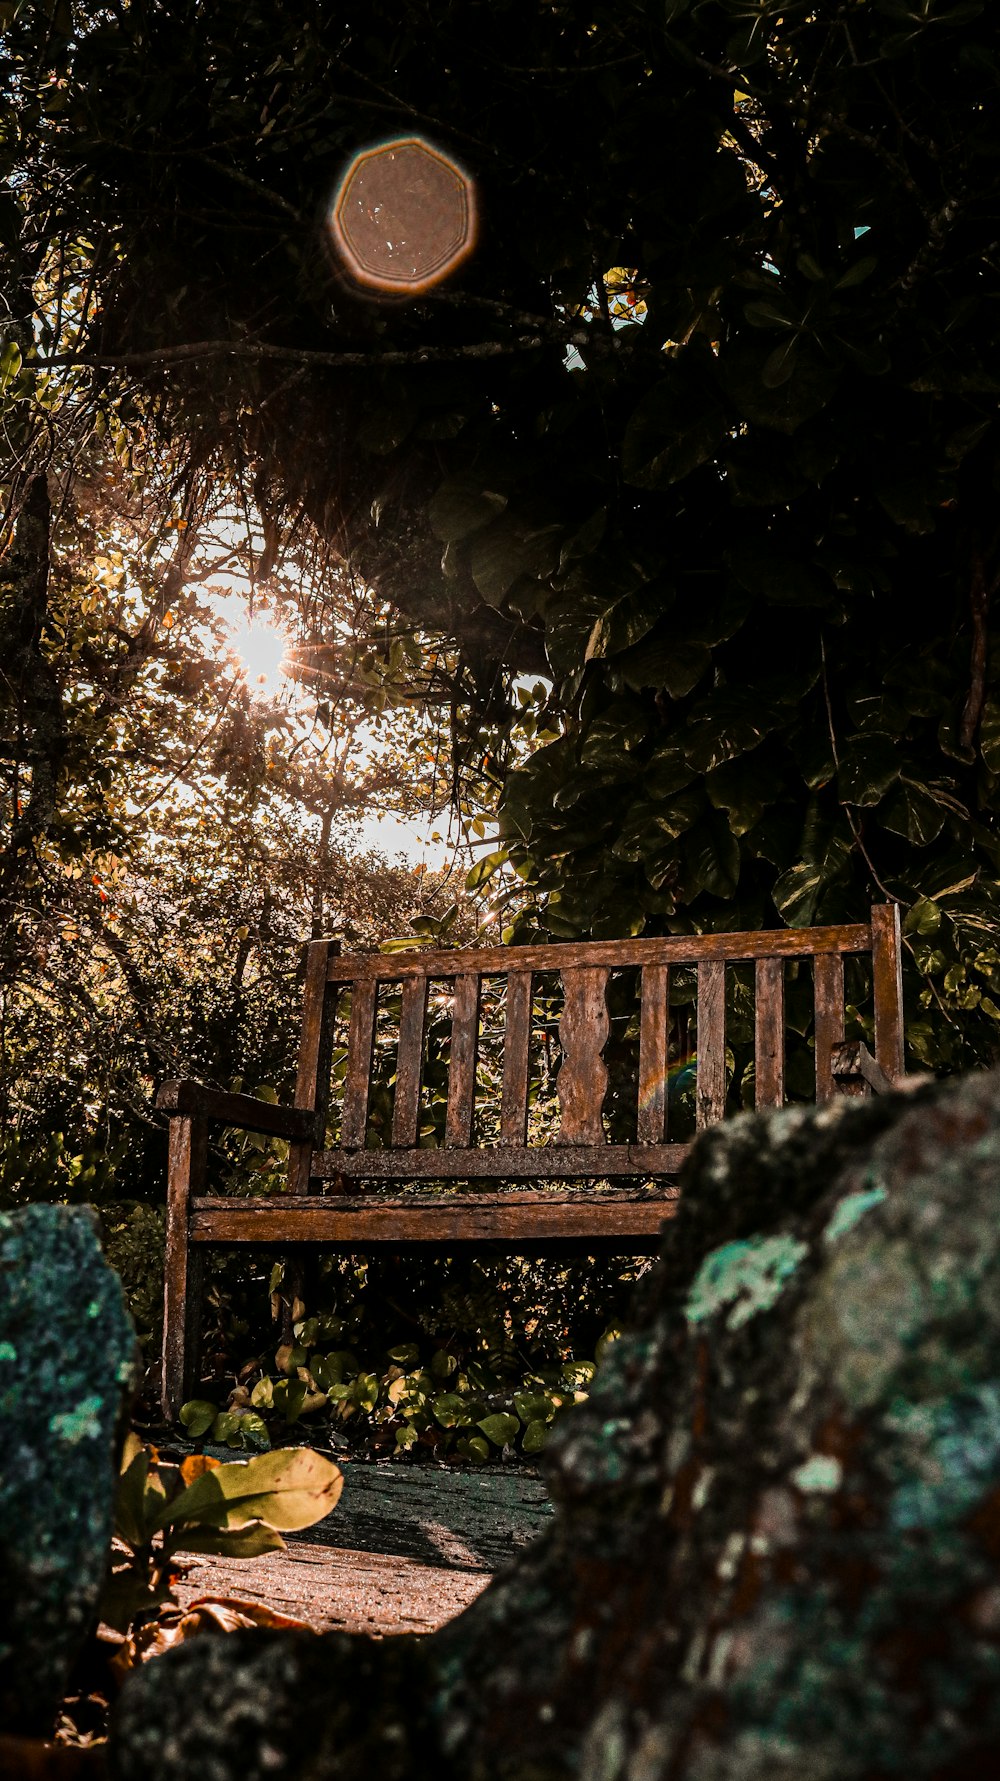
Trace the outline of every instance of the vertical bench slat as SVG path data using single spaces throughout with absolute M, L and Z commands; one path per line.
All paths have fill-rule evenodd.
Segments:
M 351 1012 L 342 1123 L 342 1143 L 345 1148 L 363 1148 L 365 1143 L 373 1047 L 377 984 L 374 978 L 355 979 L 351 989 Z
M 668 1105 L 669 966 L 645 966 L 641 972 L 641 994 L 637 1140 L 641 1143 L 662 1143 L 666 1137 Z
M 724 1114 L 726 1091 L 725 1030 L 725 960 L 700 960 L 697 969 L 697 1015 L 696 1122 L 698 1130 L 721 1120 Z
M 784 960 L 778 957 L 757 959 L 755 969 L 755 1104 L 758 1109 L 783 1106 L 784 1099 Z
M 529 1057 L 532 991 L 532 973 L 525 971 L 510 971 L 507 981 L 501 1122 L 501 1144 L 521 1146 L 526 1142 L 529 1080 Z
M 447 1147 L 467 1147 L 472 1141 L 476 1065 L 478 1041 L 479 976 L 468 974 L 455 978 L 449 1065 L 449 1088 L 447 1108 L 445 1142 Z
M 842 955 L 835 953 L 815 955 L 814 963 L 816 1103 L 828 1102 L 838 1090 L 831 1069 L 832 1049 L 844 1041 L 844 971 Z
M 896 904 L 875 905 L 871 912 L 876 1061 L 890 1081 L 898 1080 L 904 1073 L 902 1007 L 901 942 L 899 908 Z
M 292 1143 L 289 1148 L 288 1187 L 291 1192 L 308 1192 L 312 1149 L 323 1147 L 328 1106 L 332 1055 L 332 1003 L 337 994 L 337 986 L 328 984 L 329 957 L 339 955 L 340 942 L 319 940 L 310 943 L 307 949 L 301 1036 L 294 1106 L 314 1112 L 316 1116 L 314 1143 Z
M 393 1147 L 408 1148 L 416 1145 L 418 1134 L 423 1040 L 428 988 L 427 978 L 421 975 L 403 980 L 392 1132 Z
M 602 1114 L 608 1083 L 608 1072 L 601 1053 L 609 1035 L 610 1023 L 606 1000 L 608 972 L 606 968 L 571 968 L 562 972 L 563 1009 L 559 1024 L 559 1038 L 563 1056 L 555 1084 L 561 1113 L 560 1127 L 555 1141 L 560 1144 L 602 1145 L 606 1142 Z

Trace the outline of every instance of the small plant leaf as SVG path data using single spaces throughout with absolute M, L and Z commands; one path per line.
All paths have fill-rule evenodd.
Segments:
M 180 1421 L 194 1440 L 200 1439 L 208 1431 L 218 1414 L 218 1406 L 206 1400 L 195 1399 L 185 1403 L 180 1409 Z
M 344 1484 L 340 1469 L 309 1448 L 272 1450 L 244 1462 L 225 1464 L 197 1479 L 161 1510 L 156 1527 L 174 1526 L 195 1521 L 206 1527 L 242 1528 L 252 1521 L 262 1521 L 285 1532 L 311 1526 L 334 1509 Z
M 511 1444 L 520 1430 L 520 1422 L 517 1417 L 503 1412 L 498 1412 L 483 1419 L 478 1426 L 491 1443 L 499 1447 Z

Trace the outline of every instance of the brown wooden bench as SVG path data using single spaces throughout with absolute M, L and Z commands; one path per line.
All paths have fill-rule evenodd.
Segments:
M 816 1100 L 891 1087 L 903 1074 L 899 915 L 895 904 L 873 907 L 870 923 L 743 933 L 342 957 L 335 942 L 315 941 L 308 948 L 298 1077 L 292 1110 L 185 1081 L 163 1084 L 156 1101 L 170 1120 L 165 1311 L 162 1392 L 164 1414 L 172 1419 L 194 1383 L 200 1322 L 202 1260 L 208 1246 L 319 1243 L 353 1252 L 386 1245 L 497 1245 L 514 1252 L 572 1244 L 638 1253 L 655 1247 L 662 1222 L 677 1201 L 677 1172 L 690 1145 L 668 1132 L 671 979 L 688 981 L 696 1029 L 695 1129 L 720 1121 L 726 1109 L 726 973 L 742 968 L 752 1002 L 756 1107 L 781 1106 L 785 1099 L 785 985 L 787 963 L 811 961 Z M 289 1140 L 287 1192 L 266 1198 L 205 1195 L 209 1121 Z M 636 977 L 638 1051 L 633 1124 L 626 1139 L 608 1140 L 605 1114 L 609 1077 L 603 1054 L 609 1035 L 608 988 L 613 972 Z M 558 1014 L 557 1130 L 548 1142 L 528 1142 L 531 1048 L 542 984 Z M 858 1042 L 845 1046 L 844 957 L 868 955 L 874 1015 L 874 1057 Z M 429 1131 L 421 1080 L 427 1069 L 428 993 L 447 1010 L 448 1037 L 437 1058 L 446 1068 L 438 1132 Z M 486 999 L 499 1019 L 498 1106 L 477 1109 L 477 1064 Z M 349 999 L 339 1128 L 329 1143 L 332 1069 L 339 1005 Z M 386 1055 L 388 1013 L 393 1088 L 383 1088 L 382 1142 L 373 1124 L 373 1055 Z M 489 1192 L 449 1186 L 492 1183 Z M 603 1182 L 588 1190 L 568 1183 Z

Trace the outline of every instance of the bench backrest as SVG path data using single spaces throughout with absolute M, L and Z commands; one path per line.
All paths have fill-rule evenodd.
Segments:
M 756 1106 L 781 1106 L 785 1098 L 785 963 L 790 960 L 812 961 L 816 1099 L 826 1101 L 836 1092 L 833 1057 L 844 1038 L 844 958 L 870 954 L 877 1063 L 891 1082 L 903 1072 L 899 914 L 892 904 L 873 907 L 868 924 L 518 947 L 340 956 L 335 942 L 313 942 L 308 955 L 296 1105 L 317 1115 L 317 1142 L 292 1146 L 289 1186 L 306 1192 L 311 1179 L 559 1178 L 670 1173 L 677 1168 L 688 1145 L 672 1143 L 668 1131 L 670 978 L 679 969 L 696 970 L 695 1124 L 699 1129 L 723 1118 L 726 1096 L 726 967 L 751 963 L 753 976 Z M 603 1117 L 609 1077 L 602 1055 L 610 1031 L 606 994 L 611 973 L 632 968 L 639 978 L 639 1037 L 634 1139 L 609 1143 Z M 550 1143 L 527 1144 L 533 988 L 541 974 L 557 974 L 561 987 L 558 1037 L 562 1060 L 556 1081 L 559 1127 Z M 430 984 L 451 988 L 451 1023 L 443 1145 L 420 1148 L 421 1090 Z M 481 1000 L 486 979 L 502 1012 L 502 1092 L 496 1141 L 477 1145 L 474 1120 Z M 378 996 L 389 985 L 398 999 L 394 1093 L 388 1142 L 367 1149 Z M 338 1000 L 349 991 L 350 1006 L 339 1147 L 323 1147 Z

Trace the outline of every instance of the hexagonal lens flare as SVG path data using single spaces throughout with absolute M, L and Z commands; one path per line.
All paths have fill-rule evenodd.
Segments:
M 418 136 L 391 140 L 356 155 L 341 182 L 328 219 L 336 247 L 353 279 L 372 289 L 415 296 L 439 283 L 459 265 L 473 247 L 476 234 L 475 192 L 471 179 L 453 160 Z

